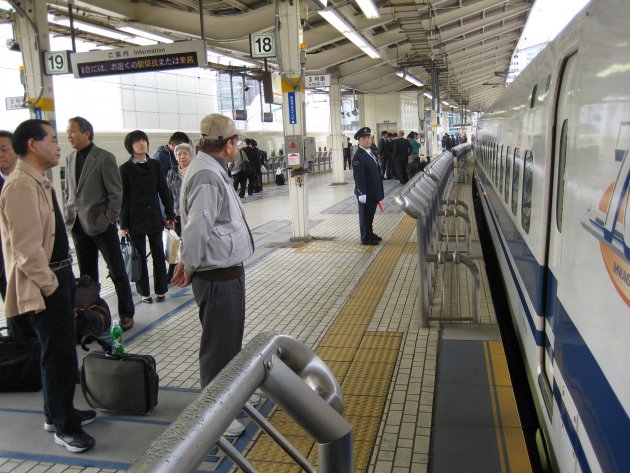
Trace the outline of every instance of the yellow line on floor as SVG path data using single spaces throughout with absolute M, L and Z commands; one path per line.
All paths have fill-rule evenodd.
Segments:
M 353 447 L 355 472 L 365 472 L 368 468 L 400 347 L 403 334 L 390 332 L 367 332 L 367 328 L 380 301 L 389 280 L 403 252 L 408 251 L 408 241 L 416 221 L 405 216 L 390 238 L 379 248 L 379 252 L 315 351 L 331 369 L 341 384 L 345 400 L 344 415 L 353 427 Z M 246 456 L 261 473 L 292 473 L 302 471 L 275 442 L 263 433 Z M 277 410 L 271 418 L 273 425 L 313 463 L 317 466 L 317 449 L 311 437 L 282 411 Z

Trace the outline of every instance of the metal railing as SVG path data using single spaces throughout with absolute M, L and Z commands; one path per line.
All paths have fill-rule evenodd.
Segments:
M 473 151 L 471 143 L 462 143 L 462 144 L 455 146 L 451 151 L 455 159 L 455 168 L 456 170 L 457 182 L 463 183 L 467 182 L 467 167 L 466 160 L 471 156 Z
M 299 451 L 293 446 L 257 411 L 247 403 L 252 394 L 259 388 L 314 438 L 318 444 L 319 472 L 324 473 L 353 473 L 352 427 L 342 416 L 344 405 L 343 395 L 337 380 L 325 363 L 303 344 L 286 335 L 268 332 L 257 335 L 200 394 L 136 461 L 128 471 L 134 473 L 188 473 L 196 471 L 216 443 L 245 472 L 257 472 L 254 466 L 221 435 L 243 408 L 304 470 L 313 473 L 317 471 Z
M 444 270 L 447 263 L 455 265 L 462 263 L 471 271 L 475 285 L 472 297 L 472 321 L 479 322 L 479 292 L 480 280 L 479 271 L 474 262 L 459 249 L 459 225 L 457 219 L 463 220 L 466 226 L 465 235 L 468 253 L 470 250 L 470 224 L 465 203 L 448 198 L 453 185 L 454 167 L 454 158 L 450 152 L 444 152 L 435 158 L 419 173 L 405 185 L 395 197 L 396 201 L 406 213 L 416 220 L 419 289 L 418 294 L 421 327 L 428 327 L 429 320 L 440 320 L 444 314 Z M 429 305 L 433 295 L 437 272 L 437 265 L 442 265 L 442 303 L 439 317 L 429 317 Z M 441 238 L 446 230 L 447 247 L 450 239 L 449 228 L 454 220 L 456 251 L 441 251 L 439 246 Z M 457 290 L 458 318 L 449 320 L 471 320 L 461 317 L 461 306 L 459 290 Z M 461 149 L 470 148 L 468 144 L 456 146 Z M 456 283 L 459 287 L 459 278 Z

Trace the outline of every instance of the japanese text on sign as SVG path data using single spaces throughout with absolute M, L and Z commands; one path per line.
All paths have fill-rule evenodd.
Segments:
M 305 88 L 330 87 L 330 74 L 321 74 L 319 75 L 305 75 Z
M 108 61 L 102 61 L 79 65 L 78 70 L 79 77 L 86 77 L 113 74 L 118 74 L 142 72 L 157 70 L 185 68 L 198 66 L 196 54 L 192 53 L 187 54 L 176 54 L 157 57 L 153 58 L 139 59 L 132 58 L 124 59 L 116 59 Z

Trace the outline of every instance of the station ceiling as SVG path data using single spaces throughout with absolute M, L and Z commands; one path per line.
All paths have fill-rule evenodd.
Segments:
M 432 59 L 437 68 L 441 99 L 453 104 L 466 104 L 467 110 L 485 110 L 498 95 L 504 85 L 511 59 L 535 0 L 375 0 L 381 17 L 368 20 L 354 1 L 335 1 L 327 6 L 333 8 L 381 53 L 381 58 L 371 59 L 319 15 L 314 0 L 307 0 L 308 11 L 304 25 L 304 40 L 307 46 L 307 74 L 329 73 L 340 76 L 342 87 L 361 93 L 384 94 L 406 90 L 421 90 L 395 74 L 403 70 L 428 84 L 426 91 L 431 91 L 430 63 Z M 114 28 L 122 23 L 129 23 L 148 30 L 167 35 L 176 40 L 200 38 L 200 5 L 203 5 L 205 32 L 208 48 L 253 62 L 249 57 L 249 33 L 273 31 L 275 19 L 275 3 L 268 0 L 74 0 L 73 14 L 76 19 Z M 68 16 L 68 0 L 49 1 L 49 12 L 57 17 Z M 77 31 L 77 35 L 106 44 L 125 45 Z M 65 34 L 64 27 L 51 25 L 51 31 Z M 276 61 L 268 60 L 271 67 Z

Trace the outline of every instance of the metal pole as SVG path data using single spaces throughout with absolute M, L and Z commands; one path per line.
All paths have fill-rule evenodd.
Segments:
M 419 281 L 418 296 L 418 301 L 421 327 L 426 328 L 429 326 L 428 321 L 428 280 L 426 272 L 426 231 L 425 226 L 426 220 L 423 218 L 419 218 L 416 223 L 418 263 L 418 277 Z

